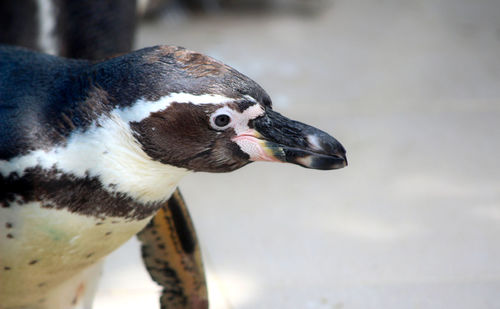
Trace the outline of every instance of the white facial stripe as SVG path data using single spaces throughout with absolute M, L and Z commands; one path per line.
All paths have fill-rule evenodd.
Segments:
M 242 151 L 248 154 L 252 161 L 264 161 L 281 162 L 273 156 L 266 147 L 265 142 L 257 138 L 258 133 L 254 130 L 249 128 L 248 124 L 249 120 L 254 119 L 260 116 L 264 115 L 265 111 L 260 104 L 256 104 L 246 109 L 243 113 L 235 112 L 236 122 L 233 127 L 237 135 L 233 140 L 233 141 L 237 143 Z
M 263 115 L 265 112 L 263 108 L 262 108 L 260 104 L 255 104 L 244 110 L 243 113 L 234 112 L 234 114 L 235 120 L 234 118 L 235 123 L 234 127 L 233 127 L 237 135 L 241 135 L 240 134 L 249 130 L 248 122 L 251 120 Z
M 140 100 L 131 107 L 123 109 L 114 109 L 109 115 L 100 117 L 86 132 L 76 131 L 68 138 L 66 145 L 55 147 L 49 151 L 35 150 L 23 156 L 19 156 L 8 161 L 0 160 L 0 173 L 5 177 L 14 172 L 22 176 L 26 169 L 39 166 L 45 169 L 57 168 L 65 173 L 80 177 L 98 177 L 103 184 L 105 189 L 111 192 L 117 191 L 125 193 L 141 202 L 149 202 L 165 200 L 169 197 L 182 177 L 187 174 L 188 170 L 160 163 L 151 159 L 143 150 L 133 135 L 128 122 L 139 121 L 147 117 L 153 112 L 164 110 L 173 102 L 199 104 L 221 104 L 233 102 L 237 99 L 216 95 L 195 95 L 184 93 L 174 93 L 157 101 Z M 242 114 L 233 111 L 236 118 L 235 129 L 237 134 L 249 130 L 248 121 L 261 115 L 265 112 L 258 103 L 246 109 Z
M 186 93 L 173 93 L 164 97 L 163 97 L 157 101 L 149 101 L 141 99 L 130 107 L 117 111 L 120 117 L 127 122 L 137 122 L 149 116 L 151 113 L 160 111 L 165 109 L 175 102 L 178 103 L 189 103 L 197 105 L 210 104 L 222 104 L 234 101 L 236 99 L 218 95 L 211 95 L 207 94 L 201 95 L 194 95 Z
M 125 193 L 143 203 L 161 201 L 168 199 L 182 177 L 189 172 L 185 169 L 163 164 L 152 160 L 143 150 L 133 135 L 128 123 L 121 120 L 116 112 L 112 112 L 111 116 L 99 121 L 101 127 L 93 126 L 84 132 L 76 132 L 68 140 L 66 145 L 56 147 L 49 151 L 37 150 L 24 156 L 20 156 L 9 161 L 0 160 L 0 172 L 4 177 L 15 171 L 19 176 L 23 176 L 25 169 L 39 166 L 45 169 L 50 169 L 54 167 L 65 173 L 80 177 L 98 177 L 105 189 L 111 192 L 117 191 Z
M 257 103 L 257 100 L 251 96 L 249 95 L 244 95 L 243 97 L 247 100 L 253 102 L 253 103 Z
M 224 106 L 213 113 L 211 119 L 212 125 L 213 127 L 213 120 L 217 115 L 224 114 L 231 116 L 231 122 L 227 127 L 232 127 L 237 135 L 238 135 L 249 130 L 248 124 L 250 120 L 254 119 L 264 114 L 265 110 L 259 104 L 255 103 L 257 104 L 253 105 L 246 109 L 241 113 L 228 107 L 229 106 Z

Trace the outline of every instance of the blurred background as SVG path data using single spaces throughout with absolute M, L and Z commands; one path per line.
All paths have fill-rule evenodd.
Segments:
M 276 110 L 294 119 L 314 125 L 336 136 L 348 150 L 349 167 L 340 170 L 323 172 L 287 165 L 256 163 L 230 174 L 193 174 L 180 183 L 197 229 L 207 269 L 211 308 L 332 308 L 500 308 L 500 91 L 500 2 L 495 0 L 347 1 L 309 0 L 207 1 L 161 4 L 139 24 L 135 48 L 163 44 L 180 45 L 212 56 L 232 66 L 260 83 L 272 97 Z M 95 305 L 97 309 L 130 308 L 158 308 L 158 288 L 149 278 L 142 264 L 138 242 L 134 239 L 107 259 L 104 276 Z

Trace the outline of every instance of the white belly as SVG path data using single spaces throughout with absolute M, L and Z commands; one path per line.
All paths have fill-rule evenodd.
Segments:
M 38 308 L 63 309 L 72 308 L 77 304 L 81 304 L 81 298 L 93 288 L 89 284 L 89 277 L 94 277 L 98 273 L 96 266 L 102 259 L 138 232 L 147 224 L 151 217 L 140 220 L 113 218 L 100 219 L 81 215 L 64 210 L 42 208 L 39 202 L 31 202 L 26 204 L 15 204 L 7 208 L 0 208 L 0 309 L 19 308 L 26 306 L 31 309 Z

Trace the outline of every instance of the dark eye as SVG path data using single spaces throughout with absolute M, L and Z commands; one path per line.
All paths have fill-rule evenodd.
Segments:
M 231 119 L 228 115 L 224 114 L 222 114 L 217 116 L 216 116 L 214 120 L 214 124 L 218 127 L 224 127 L 228 125 L 230 123 Z

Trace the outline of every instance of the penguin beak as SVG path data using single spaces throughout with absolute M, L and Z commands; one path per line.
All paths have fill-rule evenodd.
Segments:
M 306 124 L 289 119 L 270 109 L 266 109 L 265 115 L 255 118 L 249 126 L 253 128 L 238 135 L 233 139 L 240 147 L 244 151 L 250 155 L 250 160 L 255 161 L 265 161 L 286 162 L 296 164 L 308 168 L 323 170 L 337 169 L 347 166 L 346 152 L 343 146 L 334 138 L 328 134 L 320 130 Z

